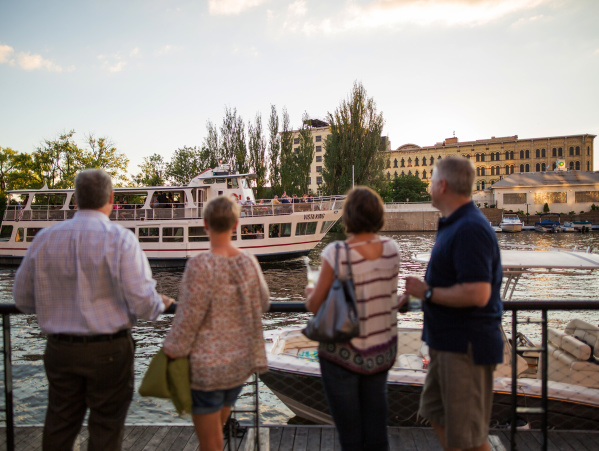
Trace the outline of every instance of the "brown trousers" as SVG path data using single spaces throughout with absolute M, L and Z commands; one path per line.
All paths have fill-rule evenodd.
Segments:
M 49 397 L 42 442 L 43 451 L 71 451 L 75 440 L 80 430 L 88 407 L 90 412 L 88 420 L 89 442 L 88 451 L 117 451 L 121 450 L 126 415 L 133 395 L 134 375 L 133 371 L 134 351 L 134 343 L 129 333 L 127 336 L 107 341 L 88 343 L 74 343 L 62 341 L 49 337 L 44 357 L 44 364 L 49 384 Z

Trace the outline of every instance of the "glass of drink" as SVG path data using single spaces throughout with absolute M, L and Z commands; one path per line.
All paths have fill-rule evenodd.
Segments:
M 307 272 L 307 278 L 308 282 L 307 286 L 313 288 L 316 284 L 318 280 L 320 272 L 320 266 L 313 265 L 309 262 L 311 261 L 306 256 L 305 261 Z

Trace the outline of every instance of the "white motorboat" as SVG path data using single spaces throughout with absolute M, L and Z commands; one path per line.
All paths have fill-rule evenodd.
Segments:
M 542 233 L 557 233 L 561 231 L 560 213 L 545 213 L 540 215 L 539 221 L 535 221 L 535 231 Z M 547 216 L 557 216 L 557 220 L 547 218 Z
M 141 246 L 153 266 L 184 266 L 187 259 L 209 248 L 209 240 L 203 224 L 203 206 L 209 200 L 219 195 L 233 196 L 244 201 L 239 222 L 233 236 L 236 246 L 255 255 L 261 260 L 292 258 L 308 254 L 340 218 L 344 196 L 318 197 L 307 202 L 291 203 L 274 203 L 270 200 L 257 202 L 248 182 L 256 175 L 231 173 L 227 167 L 206 170 L 191 180 L 187 186 L 174 186 L 114 188 L 115 204 L 110 219 L 129 229 L 139 240 Z M 8 192 L 9 200 L 0 231 L 0 264 L 19 264 L 37 233 L 44 228 L 73 217 L 76 211 L 76 203 L 73 189 L 44 189 L 18 190 Z
M 599 328 L 574 319 L 563 332 L 549 329 L 548 392 L 549 411 L 548 420 L 550 428 L 599 430 L 599 365 L 581 360 L 589 355 L 573 355 L 566 352 L 561 342 L 572 342 L 575 338 L 563 338 L 567 335 L 574 337 L 584 336 L 594 344 L 599 354 Z M 333 424 L 324 394 L 317 357 L 317 343 L 306 338 L 298 328 L 266 331 L 269 372 L 260 376 L 262 380 L 284 404 L 299 417 L 318 424 Z M 421 340 L 421 329 L 400 327 L 398 331 L 398 355 L 388 378 L 389 426 L 423 426 L 417 415 L 420 395 L 428 366 L 428 348 Z M 599 270 L 599 255 L 572 251 L 501 251 L 505 280 L 503 297 L 509 299 L 522 273 L 540 274 L 553 273 L 569 275 Z M 518 395 L 519 405 L 541 407 L 542 383 L 538 368 L 538 351 L 527 351 L 517 353 Z M 495 426 L 508 424 L 511 419 L 511 342 L 504 335 L 504 363 L 497 367 L 494 380 L 494 400 L 491 423 Z M 531 414 L 521 417 L 531 428 L 540 427 L 540 416 Z M 426 263 L 430 257 L 429 253 L 415 255 L 415 260 Z M 519 335 L 518 346 L 525 344 L 534 345 L 523 336 Z
M 566 233 L 571 233 L 576 231 L 576 228 L 575 228 L 573 223 L 567 221 L 563 223 L 561 227 L 561 232 Z
M 522 231 L 523 224 L 518 215 L 513 213 L 504 213 L 500 222 L 499 226 L 503 232 L 508 233 L 514 233 Z

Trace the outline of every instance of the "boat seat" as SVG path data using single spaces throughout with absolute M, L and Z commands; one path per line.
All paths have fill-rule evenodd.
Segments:
M 596 359 L 596 354 L 599 344 L 599 328 L 578 319 L 574 319 L 568 323 L 564 331 L 548 328 L 548 380 L 573 384 L 588 387 L 599 388 L 599 365 Z M 538 365 L 537 378 L 542 379 L 542 364 Z

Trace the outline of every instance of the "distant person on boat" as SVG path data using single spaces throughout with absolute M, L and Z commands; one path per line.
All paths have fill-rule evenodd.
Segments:
M 210 238 L 211 251 L 201 253 L 188 262 L 182 279 L 178 307 L 172 326 L 164 342 L 164 350 L 170 358 L 189 356 L 192 394 L 192 417 L 201 450 L 213 451 L 223 449 L 223 427 L 246 380 L 254 373 L 261 373 L 267 371 L 267 365 L 262 326 L 262 314 L 269 309 L 269 291 L 257 259 L 232 245 L 231 238 L 239 217 L 239 206 L 228 197 L 220 196 L 209 201 L 204 210 L 205 229 Z
M 75 182 L 75 193 L 79 207 L 73 218 L 40 231 L 28 250 L 15 277 L 13 293 L 17 307 L 23 312 L 36 314 L 41 331 L 48 336 L 44 359 L 44 364 L 49 384 L 49 398 L 42 440 L 42 450 L 71 450 L 88 409 L 89 450 L 121 450 L 125 419 L 133 395 L 134 379 L 134 344 L 130 332 L 137 319 L 155 320 L 174 300 L 157 293 L 148 261 L 134 235 L 125 228 L 108 220 L 113 207 L 112 183 L 108 174 L 99 168 L 79 172 Z
M 387 431 L 387 375 L 396 358 L 397 348 L 397 287 L 400 258 L 399 250 L 394 240 L 377 234 L 384 224 L 384 205 L 379 195 L 368 187 L 357 187 L 350 191 L 343 206 L 342 221 L 349 236 L 347 240 L 360 319 L 360 335 L 347 343 L 319 344 L 318 353 L 325 392 L 338 433 L 342 450 L 387 450 L 389 445 Z M 336 242 L 328 245 L 321 254 L 322 266 L 319 278 L 314 288 L 306 288 L 308 310 L 316 314 L 326 298 L 334 280 Z M 343 279 L 348 276 L 347 254 L 344 245 L 339 251 L 339 274 Z
M 407 294 L 423 299 L 424 324 L 422 338 L 429 346 L 430 362 L 420 401 L 420 416 L 431 422 L 444 449 L 489 450 L 488 433 L 493 397 L 493 373 L 496 365 L 503 361 L 503 345 L 500 327 L 503 309 L 500 293 L 502 269 L 497 238 L 486 219 L 472 201 L 471 196 L 475 173 L 472 161 L 463 158 L 449 157 L 436 162 L 431 182 L 432 205 L 442 212 L 437 235 L 424 281 L 413 277 L 406 277 L 406 293 L 400 298 L 400 306 L 409 301 Z

